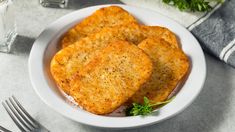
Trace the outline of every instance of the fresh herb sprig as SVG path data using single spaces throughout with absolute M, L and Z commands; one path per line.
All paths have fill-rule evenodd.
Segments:
M 164 105 L 170 102 L 175 98 L 173 97 L 168 100 L 163 102 L 159 102 L 151 104 L 148 98 L 146 97 L 144 97 L 144 102 L 143 104 L 133 103 L 132 106 L 127 108 L 126 111 L 126 115 L 129 116 L 133 116 L 142 115 L 144 116 L 149 114 L 153 112 L 154 109 L 152 108 L 156 106 Z
M 187 11 L 185 10 L 194 11 L 192 12 L 197 11 L 202 12 L 209 11 L 213 8 L 210 6 L 210 2 L 206 0 L 163 0 L 163 2 L 168 4 L 176 6 L 176 7 L 182 11 Z M 209 1 L 223 2 L 223 0 L 211 0 Z

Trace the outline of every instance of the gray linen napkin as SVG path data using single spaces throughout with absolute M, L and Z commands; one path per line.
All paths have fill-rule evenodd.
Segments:
M 226 63 L 227 63 L 232 66 L 235 67 L 235 17 L 235 0 L 227 0 L 227 1 L 220 6 L 220 4 L 216 7 L 221 6 L 212 13 L 209 16 L 206 20 L 205 17 L 201 19 L 205 19 L 203 22 L 198 25 L 196 23 L 200 21 L 201 20 L 200 19 L 191 26 L 189 28 L 194 35 L 199 41 L 204 50 L 207 51 L 220 59 Z

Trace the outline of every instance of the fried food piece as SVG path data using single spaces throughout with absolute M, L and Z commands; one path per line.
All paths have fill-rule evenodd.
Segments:
M 153 72 L 148 82 L 145 83 L 140 90 L 135 93 L 129 101 L 133 102 L 142 103 L 143 103 L 143 98 L 144 96 L 148 97 L 151 101 L 155 102 L 160 102 L 166 100 L 170 94 L 176 87 L 177 85 L 186 74 L 189 68 L 189 61 L 187 57 L 183 52 L 181 49 L 177 48 L 174 47 L 162 39 L 160 38 L 148 38 L 139 44 L 138 47 L 140 48 L 147 53 L 152 60 L 153 64 Z
M 152 63 L 150 58 L 140 49 L 135 45 L 129 43 L 125 41 L 118 41 L 108 45 L 107 47 L 100 51 L 98 55 L 89 62 L 79 73 L 75 75 L 71 82 L 71 94 L 77 103 L 86 110 L 93 113 L 98 114 L 106 114 L 111 112 L 117 108 L 125 102 L 140 88 L 142 84 L 146 82 L 150 76 L 152 71 Z
M 90 35 L 59 51 L 53 58 L 51 62 L 51 73 L 59 87 L 69 95 L 70 88 L 69 83 L 72 77 L 76 72 L 81 70 L 96 54 L 110 43 L 115 41 L 122 40 L 127 41 L 131 43 L 138 44 L 145 39 L 149 37 L 160 37 L 175 46 L 178 46 L 175 36 L 171 31 L 166 28 L 157 26 L 150 27 L 138 25 L 133 23 L 134 24 L 125 25 L 113 28 L 104 28 L 99 32 L 95 34 Z
M 179 48 L 180 45 L 179 44 L 177 40 L 177 38 L 175 34 L 171 31 L 168 29 L 164 27 L 154 26 L 146 26 L 142 25 L 141 27 L 141 31 L 147 39 L 148 37 L 157 38 L 161 38 L 170 44 L 178 48 Z
M 105 7 L 98 10 L 88 17 L 84 19 L 79 23 L 72 28 L 65 34 L 63 40 L 62 38 L 61 44 L 63 48 L 76 41 L 93 33 L 100 31 L 102 28 L 107 27 L 111 27 L 121 25 L 125 25 L 129 23 L 137 23 L 137 20 L 130 14 L 127 11 L 120 7 L 116 6 L 108 6 L 110 7 Z

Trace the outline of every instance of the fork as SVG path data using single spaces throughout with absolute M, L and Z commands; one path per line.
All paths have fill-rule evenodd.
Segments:
M 34 119 L 23 107 L 19 102 L 14 96 L 13 96 L 3 102 L 2 103 L 3 106 L 11 118 L 17 126 L 22 132 L 49 132 L 49 130 L 47 129 Z
M 0 127 L 0 132 L 13 132 L 1 126 Z

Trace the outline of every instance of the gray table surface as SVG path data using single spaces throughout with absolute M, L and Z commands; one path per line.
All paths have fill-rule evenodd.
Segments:
M 53 132 L 91 132 L 112 131 L 110 130 L 98 129 L 93 127 L 82 125 L 62 116 L 51 109 L 41 101 L 32 88 L 29 78 L 27 65 L 29 53 L 34 40 L 47 25 L 58 18 L 68 13 L 80 8 L 92 5 L 93 0 L 76 0 L 77 3 L 71 0 L 69 5 L 69 9 L 54 9 L 41 7 L 36 0 L 15 0 L 17 26 L 19 35 L 18 35 L 11 54 L 0 53 L 0 101 L 3 101 L 12 95 L 15 95 L 23 104 L 30 113 L 40 122 Z M 206 53 L 207 69 L 207 77 L 204 88 L 197 99 L 184 111 L 175 117 L 154 125 L 136 129 L 125 130 L 123 131 L 138 132 L 157 132 L 155 131 L 164 132 L 235 132 L 235 69 L 219 61 Z M 2 106 L 0 104 L 0 125 L 5 127 L 13 131 L 19 131 Z M 114 0 L 104 0 L 102 1 L 95 1 L 99 4 L 107 3 L 119 3 Z

